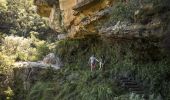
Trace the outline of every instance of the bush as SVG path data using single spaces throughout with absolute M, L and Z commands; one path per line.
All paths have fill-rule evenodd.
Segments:
M 153 93 L 157 93 L 155 94 L 162 93 L 163 98 L 169 98 L 170 91 L 169 93 L 170 88 L 168 84 L 170 83 L 168 76 L 168 72 L 170 71 L 169 65 L 165 60 L 166 58 L 163 59 L 163 53 L 155 46 L 153 42 L 147 40 L 123 41 L 114 41 L 114 44 L 112 45 L 97 38 L 92 39 L 88 38 L 89 39 L 75 40 L 67 40 L 61 41 L 57 44 L 56 51 L 57 54 L 61 54 L 62 57 L 66 63 L 66 67 L 68 67 L 68 70 L 65 70 L 65 74 L 69 71 L 73 71 L 90 70 L 87 63 L 88 62 L 88 58 L 94 53 L 96 54 L 96 57 L 101 57 L 103 54 L 105 57 L 106 63 L 104 72 L 107 71 L 113 75 L 120 75 L 129 72 L 133 78 L 140 82 L 142 82 L 146 90 L 152 94 Z M 87 79 L 85 73 L 83 78 L 82 76 L 82 82 L 84 82 L 84 80 L 88 80 L 89 77 L 87 73 Z M 88 88 L 92 89 L 92 87 L 83 87 L 82 85 L 81 89 L 83 90 L 85 88 L 85 90 L 84 91 L 88 93 L 89 92 L 86 88 L 89 89 Z M 143 52 L 142 54 L 140 53 Z
M 119 1 L 112 7 L 112 12 L 111 19 L 113 19 L 115 21 L 131 21 L 132 20 L 134 16 L 133 16 L 135 11 L 140 7 L 139 5 L 139 1 L 137 0 L 128 0 L 128 2 L 126 3 Z
M 36 40 L 31 38 L 26 38 L 14 36 L 7 36 L 2 39 L 2 45 L 0 47 L 1 47 L 0 52 L 0 70 L 3 72 L 8 71 L 8 69 L 11 69 L 14 62 L 17 61 L 36 61 L 40 59 L 47 54 L 48 54 L 49 50 L 48 45 L 45 41 Z
M 6 84 L 7 86 L 11 85 L 12 81 L 13 69 L 14 68 L 13 64 L 17 61 L 36 61 L 43 57 L 45 55 L 49 52 L 48 45 L 45 44 L 48 44 L 44 41 L 37 40 L 30 38 L 26 38 L 14 36 L 7 36 L 2 39 L 2 44 L 0 46 L 0 74 L 3 74 L 9 77 L 6 79 L 8 80 L 8 84 Z M 10 96 L 9 92 L 11 91 L 6 91 L 6 93 L 7 96 Z M 1 93 L 5 92 L 4 90 L 0 90 L 0 93 L 3 92 Z M 17 87 L 20 88 L 22 87 Z M 25 95 L 24 93 L 23 95 Z
M 2 42 L 1 51 L 2 53 L 9 57 L 11 57 L 15 60 L 21 60 L 25 61 L 30 60 L 34 60 L 34 57 L 32 56 L 36 55 L 36 49 L 32 47 L 31 46 L 32 42 L 33 43 L 31 39 L 27 39 L 22 37 L 12 36 L 6 36 L 3 40 L 2 38 Z
M 37 41 L 39 42 L 35 42 L 35 44 L 37 51 L 37 58 L 40 59 L 41 59 L 50 52 L 49 45 L 44 41 Z
M 145 100 L 147 99 L 145 99 L 140 95 L 133 93 L 129 93 L 131 94 L 124 95 L 117 97 L 114 98 L 114 100 Z M 148 100 L 162 100 L 161 96 L 159 95 L 149 95 L 149 99 Z
M 117 86 L 115 81 L 108 76 L 105 76 L 106 72 L 104 75 L 101 71 L 95 72 L 97 73 L 92 73 L 89 71 L 83 71 L 85 70 L 80 71 L 76 71 L 68 70 L 68 68 L 63 68 L 62 70 L 57 72 L 54 77 L 53 81 L 43 82 L 39 82 L 35 84 L 27 96 L 27 99 L 29 100 L 33 100 L 37 99 L 44 100 L 48 99 L 55 100 L 101 100 L 105 99 L 110 100 L 114 97 L 120 95 L 121 92 L 122 94 L 122 90 L 118 87 Z
M 37 82 L 32 88 L 30 93 L 28 95 L 26 99 L 27 100 L 55 100 L 55 95 L 58 89 L 57 90 L 57 85 L 54 83 L 48 82 L 50 83 L 46 82 L 48 83 L 44 82 Z

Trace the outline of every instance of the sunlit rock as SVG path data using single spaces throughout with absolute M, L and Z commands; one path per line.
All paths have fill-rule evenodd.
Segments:
M 45 64 L 48 64 L 49 66 L 49 64 L 53 66 L 55 67 L 53 68 L 57 67 L 55 68 L 60 67 L 64 66 L 63 65 L 59 57 L 56 57 L 54 53 L 49 53 L 43 60 L 44 65 Z
M 14 66 L 13 71 L 13 77 L 14 83 L 13 88 L 14 86 L 14 92 L 17 93 L 21 91 L 29 91 L 31 88 L 35 83 L 36 82 L 47 79 L 48 78 L 50 78 L 49 71 L 51 72 L 52 71 L 56 71 L 60 69 L 63 65 L 64 64 L 60 61 L 59 57 L 58 57 L 53 53 L 51 53 L 47 55 L 43 60 L 44 61 L 32 62 L 17 62 L 12 66 Z M 16 94 L 16 97 L 17 95 L 19 100 L 23 100 L 24 98 L 24 96 L 22 95 Z M 20 88 L 15 88 L 18 87 Z
M 17 62 L 13 65 L 16 67 L 19 67 L 32 68 L 36 67 L 41 68 L 46 68 L 51 67 L 57 70 L 57 69 L 61 69 L 59 68 L 63 66 L 63 64 L 60 59 L 60 58 L 55 56 L 55 54 L 51 53 L 47 55 L 43 60 L 44 61 L 34 62 Z
M 62 40 L 67 38 L 66 34 L 60 34 L 57 36 L 59 40 Z
M 69 37 L 74 37 L 78 36 L 87 35 L 90 33 L 95 34 L 97 34 L 96 26 L 94 23 L 105 17 L 107 18 L 108 15 L 107 8 L 112 5 L 113 0 L 56 0 L 57 3 L 55 3 L 52 5 L 51 6 L 51 1 L 45 0 L 35 0 L 35 4 L 38 8 L 40 10 L 38 10 L 40 15 L 43 15 L 44 12 L 44 16 L 49 18 L 50 26 L 57 31 L 61 33 L 64 28 L 67 32 Z M 90 20 L 85 21 L 84 18 L 89 18 Z M 42 3 L 37 3 L 39 2 L 44 2 Z M 48 12 L 47 10 L 48 7 Z

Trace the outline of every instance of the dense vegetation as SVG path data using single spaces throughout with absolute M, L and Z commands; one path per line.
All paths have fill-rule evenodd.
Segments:
M 52 75 L 49 80 L 54 80 L 49 82 L 45 80 L 40 83 L 35 84 L 28 96 L 29 99 L 33 100 L 36 98 L 47 99 L 49 97 L 53 97 L 52 99 L 56 100 L 81 99 L 99 100 L 103 100 L 103 98 L 109 99 L 115 97 L 119 100 L 127 100 L 128 97 L 131 100 L 144 100 L 140 96 L 133 94 L 128 94 L 128 91 L 124 90 L 118 86 L 118 82 L 115 79 L 115 77 L 121 75 L 119 74 L 124 74 L 129 73 L 134 75 L 132 76 L 140 82 L 143 82 L 144 87 L 146 92 L 150 94 L 150 100 L 160 100 L 160 94 L 168 100 L 170 91 L 169 90 L 169 85 L 168 76 L 169 70 L 168 63 L 164 60 L 156 63 L 151 61 L 149 63 L 141 64 L 141 62 L 137 63 L 135 59 L 127 60 L 128 59 L 133 58 L 137 59 L 131 55 L 132 50 L 127 47 L 123 46 L 122 50 L 124 50 L 128 53 L 121 57 L 121 64 L 118 60 L 121 55 L 117 55 L 119 51 L 117 48 L 119 48 L 120 44 L 116 46 L 103 41 L 99 39 L 94 38 L 90 39 L 69 40 L 57 42 L 57 46 L 56 48 L 57 54 L 62 54 L 60 55 L 65 62 L 69 62 L 62 70 L 55 72 Z M 106 65 L 104 69 L 100 70 L 97 67 L 95 72 L 90 73 L 90 68 L 87 64 L 88 58 L 94 52 L 98 58 L 105 54 Z M 49 92 L 49 94 L 42 94 L 47 92 L 45 91 L 56 91 L 53 95 Z M 128 44 L 133 46 L 133 42 Z M 136 52 L 133 56 L 137 56 Z M 137 62 L 138 62 L 140 58 L 138 58 Z M 56 88 L 52 88 L 53 85 Z M 51 94 L 53 96 L 47 96 Z M 123 95 L 120 97 L 118 96 Z M 136 63 L 131 63 L 134 62 Z
M 4 93 L 7 96 L 13 96 L 13 93 L 11 89 L 12 84 L 13 84 L 11 79 L 12 77 L 12 73 L 13 63 L 17 61 L 36 61 L 40 59 L 44 56 L 50 51 L 48 46 L 47 46 L 50 41 L 54 41 L 49 36 L 54 37 L 55 35 L 56 34 L 50 35 L 55 32 L 49 28 L 47 24 L 45 19 L 41 18 L 40 16 L 36 14 L 36 10 L 32 3 L 32 0 L 26 0 L 28 1 L 22 0 L 1 0 L 0 3 L 0 75 L 7 75 L 8 77 L 6 80 L 6 85 L 2 85 L 0 88 L 0 97 L 4 98 L 3 97 Z M 48 41 L 46 36 L 43 35 L 45 34 L 49 37 Z
M 0 76 L 3 75 L 7 76 L 6 85 L 0 87 L 0 99 L 16 100 L 20 98 L 28 100 L 104 100 L 102 99 L 111 100 L 144 100 L 141 96 L 128 91 L 120 87 L 116 78 L 123 75 L 127 74 L 143 85 L 146 94 L 149 94 L 149 100 L 160 100 L 161 97 L 165 100 L 170 100 L 170 71 L 168 55 L 164 48 L 160 48 L 160 41 L 154 41 L 144 38 L 131 40 L 106 38 L 104 37 L 94 35 L 79 39 L 67 39 L 58 41 L 56 37 L 57 33 L 54 32 L 48 25 L 45 18 L 43 18 L 36 14 L 35 8 L 32 3 L 32 0 L 2 0 L 0 3 Z M 23 89 L 21 80 L 12 80 L 14 63 L 20 61 L 37 61 L 42 60 L 42 58 L 50 52 L 53 52 L 62 59 L 65 65 L 61 69 L 56 71 L 50 68 L 46 70 L 37 82 L 27 91 Z M 135 0 L 131 0 L 127 3 L 122 3 L 122 0 L 117 0 L 118 3 L 112 8 L 114 14 L 109 18 L 110 22 L 125 21 L 135 22 L 134 13 L 137 10 L 143 5 L 153 3 L 159 11 L 163 4 L 166 8 L 169 1 L 167 0 L 143 0 L 143 4 Z M 98 58 L 104 57 L 105 64 L 103 69 L 99 70 L 97 65 L 95 72 L 91 72 L 88 63 L 89 58 L 93 53 Z M 13 87 L 14 82 L 19 82 L 21 86 Z M 144 13 L 139 19 L 143 20 L 146 17 Z M 166 24 L 164 29 L 168 31 Z M 160 17 L 159 13 L 155 16 Z M 165 17 L 162 21 L 166 21 Z

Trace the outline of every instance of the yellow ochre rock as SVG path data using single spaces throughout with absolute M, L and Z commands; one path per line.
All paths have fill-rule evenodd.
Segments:
M 104 10 L 104 13 L 100 12 L 101 11 L 110 6 L 114 0 L 34 0 L 34 3 L 37 7 L 37 13 L 41 16 L 50 18 L 49 19 L 49 24 L 53 24 L 53 25 L 49 25 L 54 29 L 57 31 L 62 30 L 58 28 L 60 28 L 65 29 L 68 33 L 69 36 L 74 37 L 80 35 L 85 35 L 90 33 L 90 34 L 94 33 L 95 35 L 96 31 L 93 23 L 104 17 L 105 12 Z M 56 24 L 53 23 L 58 23 Z

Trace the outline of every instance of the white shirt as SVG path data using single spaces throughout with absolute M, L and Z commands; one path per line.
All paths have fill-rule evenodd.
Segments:
M 93 56 L 91 56 L 90 59 L 89 59 L 91 64 L 94 63 L 96 62 L 94 61 L 99 61 Z

